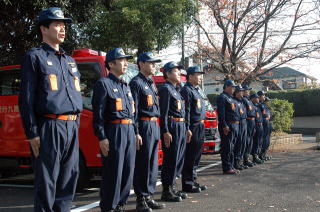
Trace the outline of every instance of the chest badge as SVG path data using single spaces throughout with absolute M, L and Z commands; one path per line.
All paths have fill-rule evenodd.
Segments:
M 149 90 L 148 86 L 145 86 L 146 91 L 148 88 Z
M 114 88 L 113 91 L 114 92 L 118 92 L 118 89 Z
M 47 65 L 52 66 L 53 65 L 52 61 L 47 61 Z

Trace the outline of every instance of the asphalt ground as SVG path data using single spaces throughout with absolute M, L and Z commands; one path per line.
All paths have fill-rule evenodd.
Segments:
M 199 182 L 208 186 L 208 190 L 203 191 L 199 194 L 189 194 L 189 198 L 179 203 L 166 203 L 166 209 L 158 211 L 198 211 L 226 212 L 230 211 L 237 212 L 271 212 L 275 211 L 298 212 L 320 212 L 320 171 L 319 166 L 320 162 L 319 151 L 315 150 L 310 143 L 307 149 L 305 145 L 298 149 L 295 147 L 288 150 L 282 150 L 272 153 L 272 160 L 244 171 L 238 176 L 223 175 L 221 169 L 220 159 L 219 155 L 204 155 L 201 164 L 202 169 L 199 173 Z M 26 212 L 33 211 L 33 199 L 32 176 L 28 175 L 11 178 L 0 179 L 0 212 L 16 212 L 21 211 Z M 97 206 L 99 199 L 99 180 L 92 180 L 88 189 L 81 193 L 77 193 L 74 202 L 75 207 L 71 212 L 79 212 L 83 211 L 94 212 L 101 210 Z M 128 211 L 134 211 L 135 207 L 135 196 L 131 194 L 126 209 Z M 161 192 L 161 186 L 160 184 L 154 197 L 156 200 L 160 200 Z M 180 181 L 178 178 L 178 188 L 180 188 Z

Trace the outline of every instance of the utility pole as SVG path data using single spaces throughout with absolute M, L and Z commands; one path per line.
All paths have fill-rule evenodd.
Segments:
M 198 47 L 199 63 L 200 70 L 203 71 L 202 56 L 201 48 L 200 46 L 201 38 L 200 27 L 198 23 L 197 25 L 197 33 Z M 199 24 L 200 22 L 200 16 L 198 11 L 195 17 L 195 18 Z M 203 91 L 204 89 L 204 80 L 202 80 L 202 82 L 201 87 Z
M 182 46 L 181 44 L 182 48 L 182 55 L 181 62 L 184 67 L 185 67 L 186 64 L 185 59 L 185 38 L 184 23 L 182 26 Z

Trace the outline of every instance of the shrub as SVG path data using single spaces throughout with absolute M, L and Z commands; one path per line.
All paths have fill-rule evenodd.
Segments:
M 274 99 L 270 102 L 270 107 L 273 114 L 273 123 L 272 121 L 273 126 L 273 130 L 277 132 L 290 131 L 293 124 L 293 119 L 292 119 L 294 111 L 293 107 L 293 103 L 290 103 L 288 100 Z

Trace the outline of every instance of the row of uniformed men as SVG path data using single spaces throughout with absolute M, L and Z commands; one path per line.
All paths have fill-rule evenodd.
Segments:
M 162 208 L 166 206 L 153 200 L 152 195 L 155 191 L 158 169 L 158 142 L 161 136 L 164 155 L 161 176 L 161 180 L 163 185 L 162 200 L 178 202 L 187 197 L 185 193 L 176 191 L 175 180 L 177 176 L 182 175 L 182 190 L 186 192 L 199 192 L 207 187 L 197 183 L 196 169 L 200 161 L 202 144 L 204 136 L 204 121 L 205 115 L 203 99 L 196 87 L 201 81 L 203 72 L 197 67 L 191 67 L 187 70 L 188 74 L 188 81 L 180 92 L 177 87 L 180 81 L 180 66 L 172 62 L 165 64 L 163 71 L 166 82 L 158 92 L 150 76 L 154 74 L 156 62 L 161 62 L 150 53 L 144 53 L 138 56 L 138 64 L 140 72 L 128 85 L 119 78 L 125 72 L 128 66 L 127 59 L 133 57 L 125 54 L 121 48 L 116 48 L 109 51 L 106 56 L 106 66 L 110 71 L 109 76 L 101 79 L 95 84 L 92 102 L 93 106 L 93 125 L 95 134 L 98 138 L 103 160 L 101 189 L 100 190 L 100 207 L 102 211 L 123 211 L 129 195 L 132 183 L 137 197 L 137 211 L 149 211 Z M 65 23 L 71 22 L 70 18 L 65 18 L 60 8 L 49 8 L 39 12 L 38 23 L 38 28 L 41 33 L 43 44 L 38 48 L 34 48 L 27 52 L 22 64 L 21 87 L 19 97 L 19 106 L 24 129 L 30 144 L 33 157 L 33 165 L 35 177 L 34 211 L 38 212 L 69 211 L 75 192 L 79 170 L 79 155 L 78 132 L 82 102 L 80 83 L 80 75 L 73 58 L 67 55 L 59 45 L 65 41 Z M 156 121 L 159 116 L 161 121 L 160 130 Z
M 271 122 L 272 118 L 272 114 L 269 105 L 270 100 L 267 96 L 266 98 L 264 90 L 250 95 L 251 88 L 246 85 L 237 85 L 231 80 L 226 80 L 223 89 L 225 90 L 217 97 L 217 102 L 218 118 L 219 122 L 218 127 L 221 139 L 221 151 L 222 169 L 225 174 L 238 174 L 242 170 L 271 159 L 272 158 L 266 155 L 270 144 L 270 135 L 272 130 L 272 126 Z M 250 160 L 250 156 L 252 156 L 252 161 Z
M 107 78 L 101 78 L 95 85 L 92 103 L 93 107 L 94 121 L 93 121 L 95 133 L 98 138 L 103 156 L 103 173 L 100 194 L 101 198 L 100 205 L 103 212 L 113 210 L 122 211 L 129 195 L 132 181 L 137 198 L 136 211 L 149 211 L 164 208 L 164 204 L 156 202 L 152 197 L 155 191 L 158 172 L 158 144 L 160 137 L 162 141 L 162 149 L 164 154 L 161 175 L 163 189 L 161 199 L 170 202 L 179 202 L 188 196 L 183 192 L 199 193 L 207 187 L 200 184 L 196 180 L 196 169 L 199 163 L 202 151 L 202 144 L 204 140 L 204 127 L 205 111 L 203 99 L 198 90 L 197 86 L 201 83 L 203 73 L 197 65 L 187 69 L 187 82 L 183 88 L 179 90 L 181 66 L 173 62 L 166 63 L 163 68 L 163 74 L 166 81 L 158 91 L 151 77 L 155 72 L 155 64 L 162 61 L 148 52 L 140 54 L 137 61 L 139 69 L 139 74 L 133 78 L 128 85 L 119 78 L 124 74 L 128 64 L 126 59 L 132 59 L 132 55 L 125 55 L 121 48 L 115 48 L 108 52 L 106 58 L 106 65 L 110 72 Z M 182 192 L 178 192 L 175 187 L 175 179 L 182 174 Z M 160 129 L 157 121 L 160 116 Z

